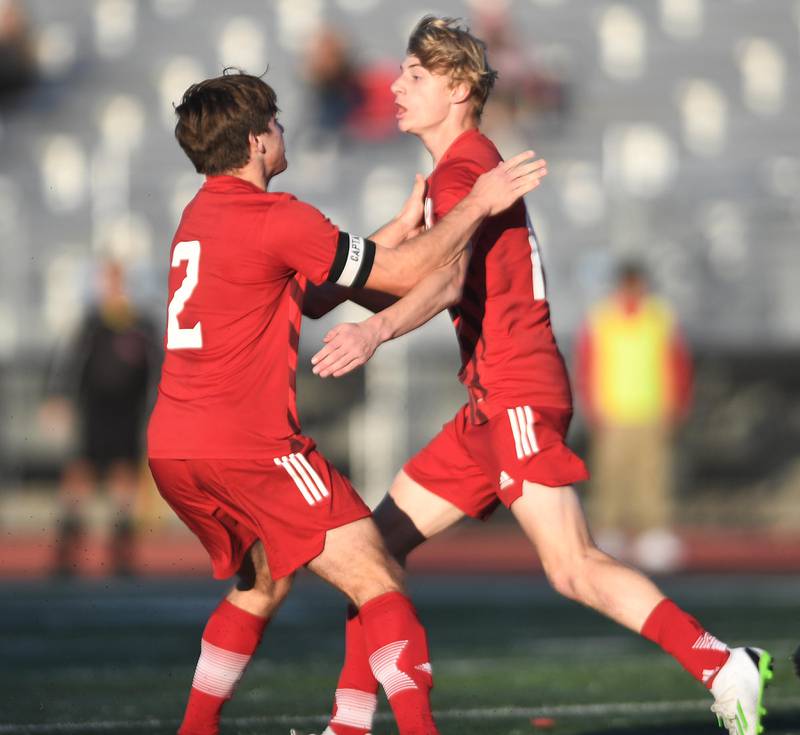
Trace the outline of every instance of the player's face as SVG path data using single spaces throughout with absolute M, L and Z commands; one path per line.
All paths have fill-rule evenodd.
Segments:
M 432 73 L 423 68 L 416 56 L 407 56 L 401 66 L 401 73 L 391 86 L 395 99 L 395 110 L 398 126 L 401 131 L 419 135 L 435 127 L 447 118 L 452 104 L 452 92 L 449 80 L 446 76 Z
M 283 136 L 284 128 L 275 116 L 270 120 L 268 131 L 262 136 L 266 147 L 265 165 L 271 176 L 274 176 L 286 170 L 288 165 L 285 152 L 285 145 Z

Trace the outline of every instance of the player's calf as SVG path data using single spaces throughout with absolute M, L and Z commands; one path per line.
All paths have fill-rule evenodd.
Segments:
M 184 717 L 178 735 L 217 735 L 222 707 L 232 696 L 261 640 L 269 618 L 290 591 L 291 577 L 272 580 L 263 546 L 257 541 L 245 557 L 239 572 L 239 583 L 212 613 L 202 634 L 201 648 Z
M 437 732 L 430 708 L 429 693 L 433 683 L 426 636 L 412 604 L 402 591 L 401 568 L 387 554 L 376 528 L 370 519 L 363 519 L 328 532 L 324 551 L 308 565 L 310 569 L 339 588 L 358 606 L 358 630 L 351 630 L 351 644 L 360 635 L 361 655 L 375 680 L 383 687 L 393 711 L 401 735 L 433 735 Z M 374 710 L 376 685 L 368 682 L 366 689 L 356 691 L 344 686 L 339 694 L 333 718 L 329 726 L 338 735 L 354 735 L 366 732 Z

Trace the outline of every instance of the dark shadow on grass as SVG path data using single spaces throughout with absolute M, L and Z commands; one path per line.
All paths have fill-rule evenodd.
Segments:
M 689 722 L 653 723 L 619 726 L 612 726 L 582 731 L 580 735 L 641 735 L 646 731 L 647 735 L 706 735 L 715 732 L 715 723 L 712 718 L 708 723 Z M 800 735 L 800 710 L 773 713 L 769 715 L 764 722 L 765 730 L 765 735 Z

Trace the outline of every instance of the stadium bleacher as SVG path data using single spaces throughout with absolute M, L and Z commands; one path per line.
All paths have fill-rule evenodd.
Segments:
M 0 273 L 0 406 L 5 418 L 0 444 L 9 474 L 20 461 L 34 467 L 58 456 L 60 450 L 35 432 L 35 411 L 53 345 L 68 332 L 89 294 L 93 263 L 110 253 L 128 262 L 136 299 L 162 320 L 167 247 L 179 212 L 199 183 L 172 137 L 172 106 L 188 84 L 232 64 L 263 72 L 279 93 L 291 167 L 276 184 L 310 201 L 351 231 L 367 231 L 392 213 L 416 172 L 430 168 L 416 141 L 400 137 L 376 144 L 318 133 L 309 120 L 310 99 L 301 74 L 308 37 L 323 22 L 343 30 L 362 63 L 399 62 L 410 25 L 426 10 L 475 19 L 485 9 L 503 7 L 524 55 L 535 67 L 558 73 L 570 96 L 567 113 L 554 122 L 544 115 L 524 117 L 496 135 L 505 154 L 530 143 L 550 161 L 551 177 L 529 200 L 543 246 L 556 332 L 567 350 L 585 307 L 606 290 L 619 255 L 639 255 L 651 266 L 659 289 L 676 304 L 698 351 L 730 350 L 751 354 L 797 347 L 800 330 L 794 296 L 800 273 L 797 230 L 800 213 L 800 140 L 798 136 L 800 12 L 797 3 L 716 0 L 606 1 L 532 0 L 498 3 L 439 1 L 435 7 L 411 0 L 400 7 L 388 0 L 232 0 L 223 4 L 189 0 L 28 0 L 29 38 L 41 74 L 36 82 L 1 99 L 0 240 L 4 261 Z M 370 486 L 379 483 L 438 426 L 460 399 L 451 375 L 457 357 L 446 319 L 442 318 L 404 343 L 383 348 L 363 380 L 383 395 L 383 416 L 404 405 L 408 416 L 399 428 L 382 427 L 368 404 L 351 411 L 346 398 L 332 409 L 352 433 L 370 429 L 389 447 L 375 467 L 338 435 L 336 455 Z M 332 321 L 306 325 L 302 350 L 308 355 Z M 432 392 L 443 396 L 441 412 L 429 413 L 425 399 Z M 409 368 L 419 358 L 424 369 Z

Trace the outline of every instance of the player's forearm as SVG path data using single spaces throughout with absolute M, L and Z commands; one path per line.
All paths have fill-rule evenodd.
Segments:
M 365 290 L 350 288 L 327 282 L 320 285 L 308 284 L 303 303 L 303 315 L 312 319 L 319 319 L 346 301 L 351 301 L 375 313 L 381 311 L 397 301 L 397 297 L 393 295 L 371 290 Z
M 393 249 L 377 248 L 373 269 L 366 285 L 370 288 L 402 296 L 409 292 L 419 281 L 432 271 L 452 263 L 466 247 L 470 239 L 488 212 L 487 207 L 476 196 L 468 195 L 445 216 L 434 228 L 415 237 Z
M 466 252 L 458 261 L 442 268 L 437 269 L 424 278 L 403 297 L 387 308 L 368 319 L 376 329 L 381 343 L 394 339 L 422 326 L 439 313 L 460 300 L 465 270 L 461 263 L 466 264 Z
M 318 285 L 309 282 L 304 295 L 302 312 L 304 316 L 313 319 L 319 319 L 348 299 L 351 289 L 328 282 Z
M 350 289 L 350 293 L 349 300 L 375 313 L 380 312 L 397 302 L 399 297 L 386 293 L 369 289 L 362 290 Z

